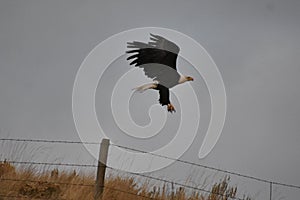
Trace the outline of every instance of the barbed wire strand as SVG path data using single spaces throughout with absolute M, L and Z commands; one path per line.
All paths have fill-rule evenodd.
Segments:
M 162 155 L 157 154 L 150 152 L 120 145 L 118 144 L 111 144 L 109 145 L 125 149 L 142 153 L 146 153 L 155 156 L 187 164 L 204 168 L 216 171 L 233 175 L 258 181 L 287 187 L 300 189 L 300 186 L 298 185 L 289 184 L 273 181 L 268 180 L 252 176 L 226 170 L 221 169 L 201 164 L 195 163 L 189 161 L 173 158 L 172 158 Z M 102 143 L 98 142 L 85 142 L 77 141 L 57 140 L 53 140 L 33 139 L 22 139 L 4 138 L 0 138 L 0 141 L 7 141 L 28 142 L 34 142 L 51 143 L 55 143 L 76 144 L 84 144 L 95 145 L 99 145 Z M 79 166 L 86 167 L 87 167 L 87 165 L 81 165 Z M 57 165 L 59 164 L 55 164 L 53 165 Z
M 4 178 L 0 178 L 0 181 L 7 181 L 20 182 L 24 182 L 41 183 L 46 183 L 62 185 L 78 186 L 87 187 L 93 187 L 95 186 L 91 184 L 75 183 L 60 182 L 52 181 L 42 181 L 36 180 L 24 179 L 20 179 Z
M 163 155 L 157 154 L 150 152 L 145 151 L 136 149 L 130 147 L 126 147 L 121 145 L 113 144 L 109 144 L 112 146 L 114 146 L 125 149 L 142 153 L 146 153 L 151 155 L 167 159 L 187 164 L 204 168 L 220 172 L 238 176 L 241 177 L 250 179 L 262 182 L 276 184 L 274 185 L 279 185 L 289 187 L 300 189 L 300 186 L 291 184 L 287 184 L 274 181 L 272 181 L 256 177 L 239 173 L 221 169 L 213 167 L 195 163 L 189 161 L 173 158 L 168 157 Z
M 161 181 L 167 183 L 176 185 L 182 187 L 194 190 L 196 190 L 208 193 L 213 194 L 224 197 L 230 198 L 232 199 L 243 200 L 243 199 L 236 197 L 230 197 L 226 195 L 214 192 L 201 188 L 195 187 L 180 183 L 164 179 L 147 175 L 138 173 L 125 171 L 108 166 L 106 166 L 107 168 L 115 171 L 119 171 L 122 172 L 136 176 L 138 176 L 154 180 Z
M 141 197 L 144 198 L 150 199 L 152 200 L 156 200 L 157 198 L 145 196 L 146 195 L 136 194 L 135 193 L 123 190 L 110 187 L 106 186 L 103 187 L 109 189 L 107 190 L 111 190 L 118 191 L 119 192 L 128 194 Z M 0 197 L 9 198 L 17 198 L 22 199 L 20 198 L 24 199 L 25 197 L 25 199 L 29 198 L 28 196 L 24 196 L 10 195 L 6 195 L 0 194 Z M 35 198 L 30 197 L 30 199 L 39 200 L 46 200 L 50 198 Z
M 202 191 L 207 193 L 211 193 L 213 192 L 200 188 L 194 187 L 187 185 L 171 181 L 155 177 L 147 175 L 131 172 L 129 172 L 118 169 L 108 166 L 106 166 L 107 168 L 115 171 L 119 171 L 125 173 L 131 174 L 132 175 L 139 176 L 150 179 L 159 181 L 163 181 L 163 182 L 172 184 L 187 188 Z M 70 166 L 75 167 L 73 166 L 78 166 L 83 167 L 81 166 L 87 167 L 85 166 L 91 167 L 89 166 L 96 167 L 98 166 L 94 165 L 83 165 L 79 164 L 61 163 L 51 163 L 37 162 L 33 162 L 11 161 L 7 161 L 6 159 L 6 162 L 10 163 L 25 164 L 30 164 L 47 165 L 51 165 L 58 166 L 56 165 L 63 166 Z M 7 179 L 1 178 L 0 180 L 20 181 L 37 182 L 44 182 L 42 181 L 31 180 L 11 179 Z M 69 183 L 55 182 L 51 182 L 43 181 L 46 183 L 51 183 L 64 184 L 69 185 L 67 184 Z M 91 185 L 74 184 L 68 184 L 70 185 L 74 185 L 91 186 Z M 221 194 L 216 193 L 212 193 L 214 194 L 222 196 L 226 196 Z M 235 199 L 241 200 L 240 198 L 232 198 Z M 0 161 L 0 162 L 4 162 L 4 161 Z
M 42 162 L 38 162 L 22 161 L 17 161 L 7 160 L 4 160 L 0 161 L 1 162 L 5 162 L 14 164 L 18 164 L 33 165 L 42 165 L 59 166 L 76 167 L 91 167 L 95 168 L 99 166 L 95 165 L 89 164 L 81 164 L 65 163 L 54 163 Z
M 49 183 L 54 184 L 75 186 L 94 187 L 94 185 L 88 184 L 79 184 L 62 182 L 44 181 L 33 180 L 25 179 L 15 179 L 5 178 L 1 178 L 0 181 L 8 181 L 23 182 L 27 182 L 40 183 L 38 184 L 45 183 Z M 224 195 L 216 193 L 199 188 L 196 188 L 173 182 L 166 180 L 161 179 L 148 176 L 142 176 L 144 177 L 162 181 L 183 187 L 185 187 L 191 189 L 198 190 L 204 192 L 226 197 L 226 195 Z M 135 194 L 135 193 L 122 190 L 107 186 L 104 186 L 104 188 L 106 188 L 110 190 L 113 190 L 141 197 L 151 199 L 155 199 L 157 198 L 145 196 L 140 194 Z M 28 198 L 25 196 L 14 196 L 12 197 L 19 198 Z M 229 197 L 228 198 L 241 200 L 243 200 L 239 198 L 235 198 Z M 0 195 L 0 196 L 5 197 L 11 197 L 13 196 L 8 196 Z M 140 174 L 133 174 L 136 175 L 142 175 Z
M 47 183 L 63 185 L 78 186 L 91 187 L 95 187 L 95 185 L 87 184 L 81 184 L 69 183 L 63 182 L 45 181 L 32 180 L 26 179 L 18 179 L 4 178 L 0 178 L 0 181 L 7 181 L 24 182 L 42 183 Z M 105 186 L 103 187 L 106 188 L 110 190 L 114 190 L 120 192 L 129 194 L 142 197 L 145 198 L 151 199 L 155 199 L 156 198 L 150 197 L 149 197 L 139 194 L 135 194 L 135 193 L 122 190 L 111 187 Z M 13 196 L 9 195 L 9 196 L 0 194 L 1 197 L 21 198 L 28 198 L 25 196 Z M 37 199 L 41 199 L 39 198 L 38 198 Z M 35 199 L 37 198 L 33 198 Z
M 48 143 L 56 143 L 73 144 L 84 144 L 99 145 L 102 143 L 98 142 L 87 142 L 77 141 L 61 140 L 53 140 L 37 139 L 21 139 L 5 138 L 1 138 L 0 141 L 8 141 L 25 142 L 31 142 Z
M 116 171 L 121 171 L 119 172 L 127 173 L 132 175 L 139 176 L 155 180 L 162 181 L 169 183 L 171 183 L 179 186 L 186 187 L 190 189 L 195 189 L 200 190 L 204 192 L 210 192 L 210 191 L 195 187 L 190 186 L 175 182 L 159 178 L 147 175 L 131 172 L 126 171 L 119 169 L 114 168 L 109 166 L 106 166 L 106 168 Z M 12 161 L 6 160 L 4 161 L 0 161 L 1 162 L 13 163 L 17 164 L 36 165 L 34 164 L 41 165 L 45 165 L 60 166 L 64 166 L 81 167 L 97 167 L 97 165 L 83 165 L 79 164 L 63 163 L 52 163 L 38 162 L 20 161 Z M 0 180 L 2 180 L 1 177 Z M 39 181 L 34 181 L 37 182 Z
M 208 193 L 212 193 L 213 192 L 200 188 L 194 187 L 187 185 L 168 180 L 155 177 L 147 175 L 131 172 L 125 171 L 108 166 L 106 166 L 107 168 L 112 170 L 130 174 L 135 176 L 139 176 L 150 179 L 159 181 L 163 181 L 163 182 L 172 184 L 191 189 L 197 190 Z M 24 164 L 31 164 L 46 165 L 72 166 L 72 167 L 77 166 L 82 166 L 87 167 L 85 166 L 91 167 L 89 166 L 96 167 L 98 166 L 94 165 L 83 165 L 79 164 L 61 163 L 52 163 L 36 162 L 32 162 L 12 161 L 8 161 L 6 160 L 5 162 L 11 163 Z M 19 179 L 0 178 L 0 182 L 1 180 L 14 181 L 20 181 L 18 182 L 26 181 L 30 182 L 47 183 L 52 183 L 68 185 L 85 186 L 91 186 L 93 185 L 77 184 L 67 183 L 59 182 L 31 180 Z M 223 196 L 227 196 L 226 195 L 215 193 L 212 194 Z M 232 198 L 235 199 L 241 200 L 243 199 L 237 198 Z M 4 161 L 0 161 L 0 162 L 4 162 Z

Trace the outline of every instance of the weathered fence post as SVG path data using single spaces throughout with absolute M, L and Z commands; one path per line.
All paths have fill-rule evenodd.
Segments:
M 109 139 L 103 139 L 100 146 L 100 149 L 98 163 L 96 180 L 95 187 L 95 191 L 94 200 L 100 200 L 102 197 L 104 186 L 105 173 L 106 167 L 107 159 L 109 144 Z
M 268 183 L 270 184 L 270 200 L 272 200 L 272 189 L 273 191 L 272 186 L 272 182 Z

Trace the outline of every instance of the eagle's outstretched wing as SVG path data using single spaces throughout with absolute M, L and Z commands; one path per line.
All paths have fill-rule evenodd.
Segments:
M 179 51 L 180 50 L 178 46 L 172 42 L 158 35 L 150 34 L 151 35 L 150 39 L 151 41 L 147 43 L 137 42 L 139 41 L 129 42 L 127 47 L 134 49 L 125 52 L 129 54 L 133 54 L 126 59 L 131 60 L 130 64 L 138 67 L 143 68 L 146 76 L 155 80 L 159 82 L 167 87 L 171 87 L 175 84 L 177 84 L 180 76 L 177 71 L 176 64 L 177 59 Z

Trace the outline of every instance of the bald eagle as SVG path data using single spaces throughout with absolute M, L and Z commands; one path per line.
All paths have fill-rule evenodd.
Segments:
M 134 89 L 138 91 L 142 92 L 149 89 L 159 90 L 159 102 L 162 106 L 166 105 L 169 112 L 175 112 L 175 107 L 171 104 L 170 99 L 170 94 L 169 89 L 179 84 L 189 81 L 193 81 L 193 78 L 189 76 L 183 76 L 177 72 L 176 62 L 180 48 L 174 43 L 168 40 L 163 37 L 158 35 L 150 34 L 150 42 L 146 43 L 135 41 L 127 43 L 130 50 L 125 52 L 130 56 L 126 59 L 131 61 L 129 64 L 143 69 L 146 76 L 152 79 L 154 82 L 143 85 Z

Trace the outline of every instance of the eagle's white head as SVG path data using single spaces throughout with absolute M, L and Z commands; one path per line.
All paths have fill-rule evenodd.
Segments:
M 179 84 L 189 81 L 193 81 L 194 79 L 190 76 L 185 76 L 181 75 L 179 81 L 178 82 Z

